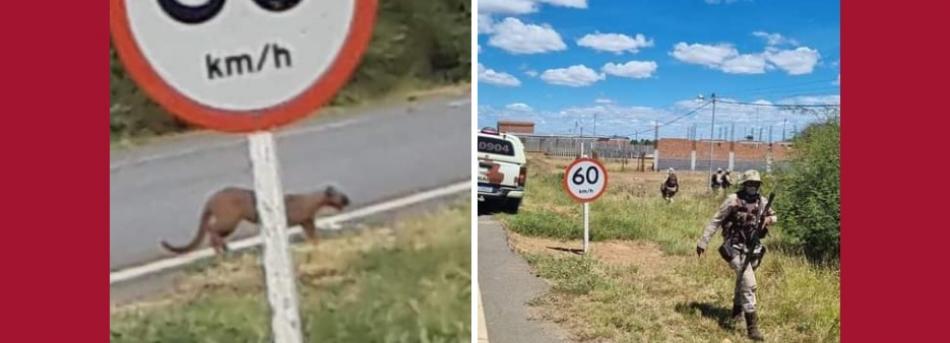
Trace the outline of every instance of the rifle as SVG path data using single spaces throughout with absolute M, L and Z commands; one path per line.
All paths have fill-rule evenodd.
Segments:
M 760 245 L 760 233 L 764 231 L 765 223 L 765 219 L 770 209 L 776 194 L 774 192 L 769 194 L 767 203 L 763 209 L 759 213 L 754 230 L 745 235 L 745 247 L 746 253 L 744 265 L 739 275 L 742 275 L 751 263 L 754 249 Z

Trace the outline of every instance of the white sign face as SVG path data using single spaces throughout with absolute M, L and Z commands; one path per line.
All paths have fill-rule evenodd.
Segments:
M 378 0 L 110 0 L 110 15 L 113 43 L 130 75 L 153 99 L 171 112 L 195 124 L 223 131 L 245 132 L 270 129 L 310 114 L 331 98 L 347 82 L 371 39 Z
M 312 85 L 328 68 L 343 46 L 354 12 L 354 0 L 315 1 L 217 0 L 126 0 L 125 4 L 131 31 L 144 57 L 166 83 L 196 102 L 218 109 L 240 111 L 259 110 L 277 105 L 299 95 Z M 286 3 L 287 9 L 267 8 L 259 4 L 278 3 Z
M 565 189 L 575 200 L 582 202 L 590 202 L 602 195 L 606 188 L 608 175 L 606 170 L 602 164 L 595 160 L 588 158 L 577 159 L 567 167 L 565 171 L 565 176 L 563 181 Z

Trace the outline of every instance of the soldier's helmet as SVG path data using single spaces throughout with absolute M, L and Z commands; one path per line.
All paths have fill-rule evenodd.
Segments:
M 668 174 L 673 174 L 675 172 L 673 168 L 672 167 L 668 169 Z
M 717 173 L 722 173 L 722 168 L 717 168 Z
M 762 183 L 760 175 L 758 171 L 753 169 L 751 169 L 746 171 L 741 175 L 739 184 L 743 184 L 747 182 L 757 182 Z

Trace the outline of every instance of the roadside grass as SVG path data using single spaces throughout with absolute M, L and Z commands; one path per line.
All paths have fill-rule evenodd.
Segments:
M 323 240 L 315 247 L 305 244 L 293 245 L 293 253 L 297 268 L 299 298 L 304 335 L 308 342 L 449 342 L 468 341 L 470 336 L 470 213 L 467 201 L 460 201 L 445 210 L 404 220 L 392 227 L 369 228 Z M 110 342 L 270 342 L 268 309 L 257 252 L 220 258 L 202 271 L 190 271 L 171 294 L 160 299 L 113 307 L 111 311 Z
M 560 182 L 567 159 L 551 159 L 534 155 L 529 157 L 529 175 L 526 194 L 519 215 L 498 215 L 516 238 L 510 238 L 517 251 L 522 253 L 540 276 L 552 283 L 552 290 L 531 303 L 541 307 L 545 318 L 561 324 L 579 341 L 602 342 L 678 341 L 683 342 L 744 341 L 744 323 L 734 327 L 728 325 L 735 274 L 715 251 L 721 242 L 719 235 L 710 243 L 710 251 L 701 259 L 695 257 L 694 247 L 704 225 L 723 199 L 707 193 L 705 186 L 706 173 L 679 172 L 681 190 L 673 204 L 667 204 L 659 195 L 659 186 L 666 173 L 638 173 L 628 168 L 621 173 L 619 164 L 607 163 L 610 176 L 608 192 L 591 206 L 591 256 L 576 256 L 548 248 L 554 243 L 532 244 L 528 241 L 559 241 L 579 248 L 583 232 L 581 208 L 564 195 Z M 840 283 L 838 267 L 814 265 L 789 245 L 778 224 L 764 241 L 769 250 L 757 273 L 757 293 L 761 327 L 769 341 L 794 342 L 839 342 Z M 661 256 L 657 259 L 641 257 L 647 253 Z

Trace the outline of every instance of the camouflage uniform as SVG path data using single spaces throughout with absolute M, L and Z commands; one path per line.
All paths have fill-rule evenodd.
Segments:
M 740 233 L 745 225 L 753 225 L 759 211 L 765 207 L 767 199 L 757 194 L 749 195 L 742 186 L 738 192 L 729 195 L 704 230 L 702 236 L 697 243 L 697 252 L 701 254 L 706 248 L 716 231 L 722 228 L 724 241 L 719 250 L 720 255 L 728 262 L 736 274 L 732 314 L 734 319 L 738 319 L 741 314 L 745 314 L 750 337 L 762 338 L 757 328 L 756 303 L 756 280 L 754 271 L 758 266 L 765 251 L 764 246 L 755 247 L 751 255 L 747 257 L 745 243 Z M 761 180 L 756 170 L 750 170 L 743 174 L 741 183 L 744 187 L 747 182 L 754 182 L 760 184 Z M 766 224 L 776 223 L 777 219 L 775 211 L 770 208 L 765 219 Z M 749 268 L 742 270 L 747 258 L 752 258 Z

